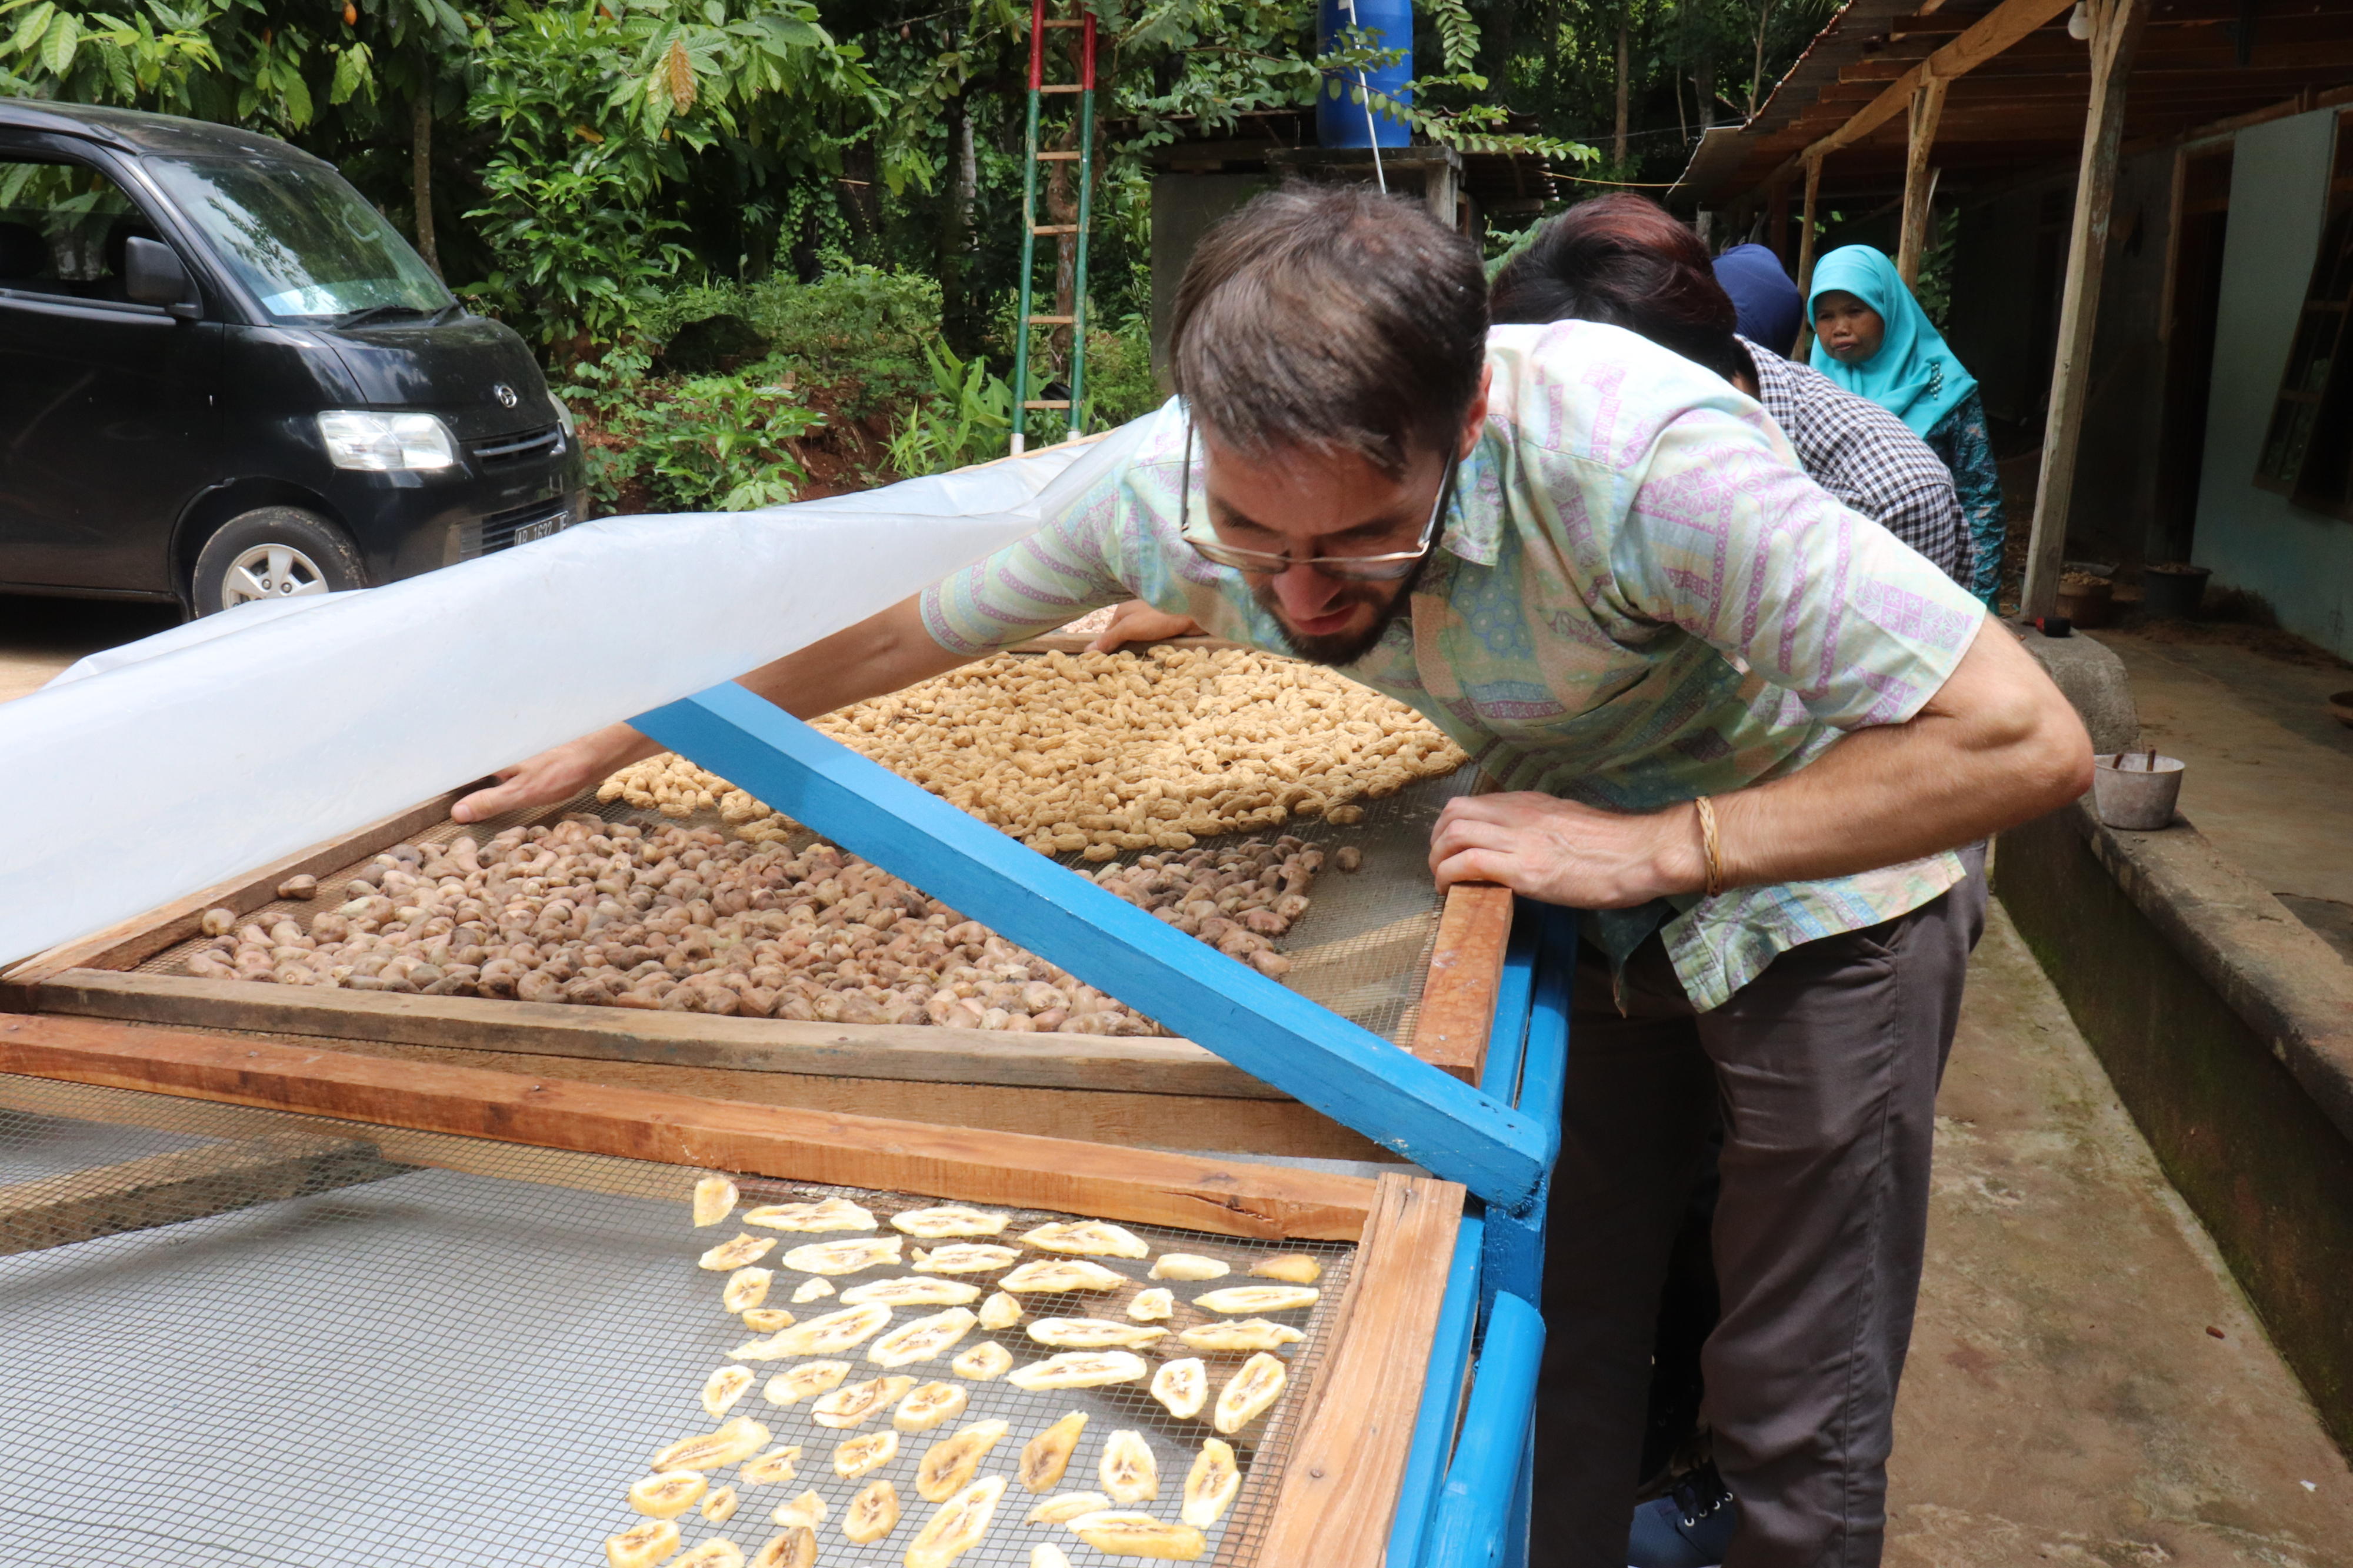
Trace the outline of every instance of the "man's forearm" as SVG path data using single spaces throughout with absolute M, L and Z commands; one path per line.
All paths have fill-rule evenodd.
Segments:
M 970 657 L 950 651 L 933 638 L 923 624 L 918 597 L 911 597 L 841 631 L 739 678 L 739 683 L 795 716 L 807 720 L 899 690 L 970 662 Z

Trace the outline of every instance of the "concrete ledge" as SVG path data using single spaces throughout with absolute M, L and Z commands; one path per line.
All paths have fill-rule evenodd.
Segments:
M 2050 675 L 2084 720 L 2096 752 L 2108 753 L 2132 749 L 2137 744 L 2140 728 L 2128 674 L 2116 653 L 2082 634 L 2052 639 L 2031 626 L 2004 622 Z
M 2347 1281 L 2353 1280 L 2353 985 L 2343 960 L 2185 822 L 2149 835 L 2108 830 L 2082 802 L 2000 837 L 1994 887 L 2049 974 L 2174 1185 L 2204 1223 L 2339 1444 L 2353 1450 L 2353 1317 Z

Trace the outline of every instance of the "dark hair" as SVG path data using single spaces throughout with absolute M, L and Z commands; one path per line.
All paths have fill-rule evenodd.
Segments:
M 1293 184 L 1258 196 L 1209 229 L 1195 252 L 1176 290 L 1168 341 L 1174 385 L 1199 424 L 1251 458 L 1287 447 L 1355 452 L 1394 479 L 1424 449 L 1452 455 L 1482 372 L 1487 316 L 1483 270 L 1476 248 L 1415 204 L 1354 184 Z
M 1735 335 L 1736 308 L 1715 275 L 1706 247 L 1695 233 L 1657 203 L 1631 193 L 1615 193 L 1580 203 L 1546 226 L 1530 245 L 1504 268 L 1493 283 L 1492 310 L 1497 323 L 1546 323 L 1565 319 L 1594 321 L 1626 328 L 1729 379 L 1754 370 Z

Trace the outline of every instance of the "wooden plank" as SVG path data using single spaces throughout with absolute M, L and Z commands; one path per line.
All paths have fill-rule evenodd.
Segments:
M 0 1186 L 0 1255 L 22 1253 L 180 1222 L 376 1180 L 416 1168 L 385 1161 L 374 1145 L 359 1140 L 288 1131 L 174 1152 Z
M 1947 82 L 1932 76 L 1916 88 L 1908 109 L 1905 176 L 1896 268 L 1907 289 L 1915 286 L 1928 238 L 1933 195 L 1937 177 L 1929 162 L 1946 98 Z
M 1255 1560 L 1269 1564 L 1314 1563 L 1315 1568 L 1381 1568 L 1448 1283 L 1447 1268 L 1462 1212 L 1462 1188 L 1420 1177 L 1383 1176 L 1365 1227 L 1334 1348 L 1315 1384 L 1301 1433 L 1284 1462 L 1282 1489 Z
M 480 784 L 471 784 L 109 928 L 35 955 L 0 976 L 0 1005 L 23 1006 L 26 991 L 49 976 L 72 968 L 127 969 L 198 932 L 202 912 L 217 905 L 244 914 L 274 900 L 277 887 L 291 876 L 329 874 L 419 831 L 448 820 L 450 805 Z
M 0 1071 L 657 1163 L 1056 1210 L 1243 1237 L 1355 1239 L 1371 1208 L 1374 1184 L 1356 1177 L 857 1115 L 754 1106 L 661 1092 L 541 1080 L 518 1074 L 393 1061 L 236 1038 L 189 1035 L 97 1020 L 0 1014 Z
M 840 1025 L 479 998 L 378 993 L 75 968 L 40 984 L 27 1010 L 175 1026 L 201 1026 L 557 1057 L 729 1068 L 744 1071 L 1269 1100 L 1291 1098 L 1189 1041 L 1170 1038 L 1037 1035 L 929 1026 Z
M 1539 1123 L 1106 892 L 730 682 L 631 720 L 642 732 L 921 889 L 1392 1151 L 1508 1208 L 1534 1196 L 1546 1166 L 1546 1139 Z
M 2127 78 L 2150 0 L 2092 0 L 2094 87 L 2086 121 L 2062 299 L 2059 333 L 2022 596 L 2022 615 L 2029 618 L 2052 614 L 2058 596 L 2083 417 L 2091 389 L 2089 370 L 2119 161 Z
M 1448 889 L 1410 1047 L 1415 1056 L 1475 1086 L 1482 1069 L 1514 911 L 1512 889 L 1490 883 L 1459 883 Z
M 1818 239 L 1817 212 L 1823 160 L 1820 157 L 1806 158 L 1801 239 L 1796 279 L 1800 296 L 1801 321 L 1789 357 L 1800 363 L 1806 362 L 1813 334 L 1810 291 Z

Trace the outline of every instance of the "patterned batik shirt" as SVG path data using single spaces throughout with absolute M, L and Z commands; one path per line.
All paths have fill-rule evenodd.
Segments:
M 1482 438 L 1461 465 L 1440 541 L 1411 588 L 1408 610 L 1345 674 L 1416 708 L 1457 741 L 1497 783 L 1623 812 L 1647 812 L 1788 774 L 1815 761 L 1848 730 L 1910 720 L 1956 668 L 1983 619 L 1982 606 L 1919 555 L 1805 479 L 1764 409 L 1694 363 L 1615 327 L 1569 321 L 1492 331 L 1490 407 Z M 924 624 L 944 647 L 977 657 L 1132 595 L 1193 619 L 1213 635 L 1275 651 L 1285 643 L 1240 574 L 1203 561 L 1178 534 L 1178 484 L 1190 485 L 1189 528 L 1208 537 L 1198 465 L 1183 474 L 1184 414 L 1176 401 L 1113 436 L 1124 454 L 1034 533 L 924 592 Z M 1588 927 L 1619 962 L 1661 921 L 1668 953 L 1696 1007 L 1715 1007 L 1790 946 L 1888 921 L 1929 902 L 1964 875 L 1948 852 L 1852 877 L 1738 889 L 1588 918 Z
M 1808 475 L 1841 502 L 1874 520 L 1965 587 L 1974 587 L 1968 535 L 1964 527 L 1953 476 L 1939 455 L 1885 407 L 1842 389 L 1823 374 L 1742 338 L 1757 373 L 1761 404 L 1788 438 Z

